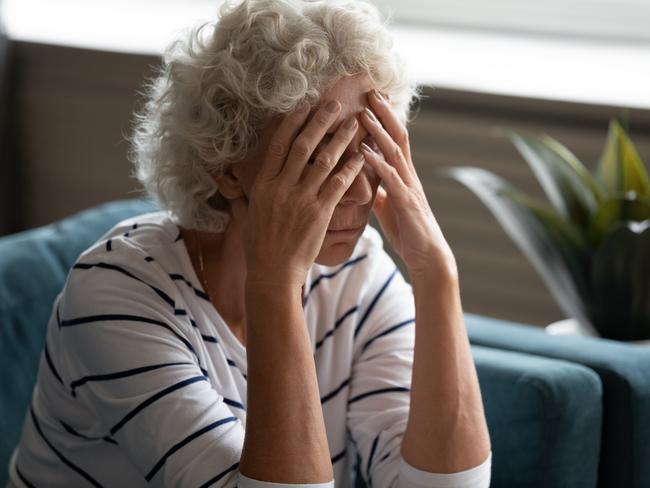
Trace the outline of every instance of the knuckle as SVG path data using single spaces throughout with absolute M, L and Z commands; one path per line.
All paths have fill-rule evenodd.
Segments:
M 331 182 L 332 186 L 336 189 L 341 189 L 346 187 L 347 185 L 347 179 L 342 175 L 337 173 L 337 174 L 333 176 Z
M 284 156 L 286 153 L 286 146 L 279 141 L 275 140 L 270 144 L 269 149 L 271 154 L 275 156 Z
M 327 112 L 321 111 L 316 114 L 315 118 L 316 120 L 320 125 L 329 126 L 330 122 L 330 116 Z
M 393 154 L 396 161 L 400 161 L 403 159 L 403 155 L 401 150 L 399 146 L 395 146 L 393 149 Z
M 297 157 L 302 158 L 308 158 L 311 153 L 311 149 L 310 145 L 304 137 L 300 137 L 295 140 L 293 148 Z
M 406 129 L 402 126 L 400 126 L 397 132 L 396 137 L 396 142 L 401 145 L 402 145 L 408 141 L 408 133 Z
M 321 153 L 315 158 L 314 163 L 314 165 L 319 169 L 326 170 L 330 170 L 332 165 L 332 159 L 330 155 Z

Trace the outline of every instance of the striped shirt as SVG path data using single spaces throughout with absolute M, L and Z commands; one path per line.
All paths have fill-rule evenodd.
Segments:
M 11 487 L 131 486 L 276 488 L 281 487 L 352 487 L 354 469 L 359 458 L 361 475 L 369 486 L 403 488 L 448 487 L 487 488 L 490 482 L 492 453 L 481 465 L 459 473 L 439 474 L 418 470 L 404 461 L 399 452 L 408 417 L 415 331 L 413 290 L 385 251 L 379 232 L 367 225 L 347 263 L 330 267 L 313 263 L 304 286 L 303 306 L 314 358 L 334 477 L 329 483 L 298 485 L 266 482 L 245 477 L 238 472 L 246 425 L 247 351 L 215 310 L 195 273 L 179 229 L 167 211 L 157 211 L 122 220 L 81 255 L 68 274 L 64 287 L 54 302 L 32 398 L 24 420 L 21 439 L 12 456 L 9 469 Z

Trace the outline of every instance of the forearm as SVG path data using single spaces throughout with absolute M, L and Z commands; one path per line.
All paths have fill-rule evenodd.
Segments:
M 304 316 L 300 288 L 283 290 L 246 285 L 247 341 L 248 374 L 247 379 L 247 412 L 246 431 L 239 472 L 251 478 L 264 481 L 291 483 L 323 483 L 334 479 L 320 399 L 314 360 Z
M 409 418 L 401 449 L 404 460 L 415 468 L 434 473 L 455 473 L 477 466 L 487 459 L 491 448 L 478 380 L 465 327 L 457 277 L 433 272 L 412 278 L 416 312 L 416 332 Z

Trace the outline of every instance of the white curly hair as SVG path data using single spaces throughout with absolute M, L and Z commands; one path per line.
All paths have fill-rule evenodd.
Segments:
M 218 21 L 200 24 L 186 32 L 186 38 L 177 40 L 166 49 L 156 75 L 145 84 L 143 110 L 135 112 L 134 129 L 130 139 L 129 158 L 135 166 L 132 174 L 143 186 L 146 193 L 159 207 L 168 210 L 174 223 L 189 229 L 211 232 L 224 232 L 229 220 L 227 200 L 220 194 L 212 174 L 223 174 L 225 166 L 243 159 L 257 144 L 259 132 L 269 117 L 292 111 L 304 100 L 316 105 L 321 94 L 342 77 L 366 73 L 376 89 L 388 95 L 391 104 L 403 123 L 411 122 L 411 105 L 420 96 L 419 89 L 401 57 L 396 52 L 385 20 L 373 4 L 360 0 L 245 0 L 234 3 L 226 1 L 220 8 Z

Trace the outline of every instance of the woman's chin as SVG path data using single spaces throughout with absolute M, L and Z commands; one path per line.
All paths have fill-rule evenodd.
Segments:
M 343 264 L 351 257 L 358 241 L 358 238 L 341 240 L 342 239 L 331 239 L 331 241 L 326 237 L 320 252 L 315 261 L 316 264 L 327 266 L 335 266 Z

